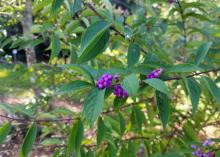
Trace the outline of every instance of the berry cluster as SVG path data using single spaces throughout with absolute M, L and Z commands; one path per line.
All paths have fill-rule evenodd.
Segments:
M 205 151 L 205 148 L 203 148 L 203 149 L 199 147 L 198 146 L 198 149 L 196 145 L 191 145 L 191 148 L 195 150 L 191 153 L 195 156 L 198 157 L 214 157 L 214 153 L 211 151 Z M 205 140 L 203 143 L 203 147 L 207 147 L 212 145 L 212 141 L 208 139 L 209 140 Z
M 124 98 L 128 97 L 128 93 L 122 88 L 120 84 L 115 84 L 114 87 L 114 94 L 117 96 L 115 97 Z
M 96 86 L 100 89 L 109 88 L 111 86 L 113 77 L 111 74 L 105 74 L 101 76 L 101 77 L 97 82 Z
M 158 78 L 163 71 L 163 69 L 159 67 L 160 68 L 158 68 L 154 70 L 149 74 L 145 77 L 148 79 L 155 78 Z

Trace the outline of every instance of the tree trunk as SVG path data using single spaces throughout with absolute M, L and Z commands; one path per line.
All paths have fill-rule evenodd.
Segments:
M 31 35 L 30 29 L 32 25 L 32 0 L 26 0 L 25 8 L 23 16 L 22 24 L 23 30 L 23 34 L 26 35 L 30 36 L 30 34 L 33 39 L 32 33 Z M 32 64 L 36 63 L 36 56 L 35 52 L 34 47 L 33 48 L 30 44 L 25 50 L 26 56 L 27 65 L 30 66 Z

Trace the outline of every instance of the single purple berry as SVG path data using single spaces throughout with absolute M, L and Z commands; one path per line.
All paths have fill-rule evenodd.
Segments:
M 114 74 L 114 79 L 117 84 L 120 80 L 120 76 L 116 74 L 115 76 Z
M 211 151 L 207 153 L 207 157 L 214 157 L 214 153 L 212 153 Z
M 68 118 L 67 118 L 65 123 L 68 124 L 70 124 L 72 120 L 72 116 L 68 116 Z
M 192 144 L 191 147 L 191 148 L 196 149 L 197 148 L 196 145 Z
M 161 74 L 163 71 L 163 69 L 162 68 L 158 68 L 154 70 L 153 71 L 145 77 L 148 79 L 154 78 L 158 78 Z
M 204 147 L 212 145 L 212 141 L 209 139 L 208 139 L 204 141 L 203 144 Z

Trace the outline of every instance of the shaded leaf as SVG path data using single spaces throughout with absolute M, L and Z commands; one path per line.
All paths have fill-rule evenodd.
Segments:
M 167 96 L 167 95 L 164 94 L 158 91 L 156 91 L 156 96 L 157 106 L 158 108 L 161 121 L 162 121 L 163 127 L 165 129 L 169 119 L 170 113 L 170 109 L 169 100 Z
M 96 120 L 100 114 L 103 106 L 104 102 L 105 89 L 101 90 L 97 89 L 99 88 L 95 88 L 91 90 L 85 100 L 84 105 L 83 111 L 83 115 L 88 121 L 91 127 L 93 124 Z
M 131 67 L 137 63 L 140 57 L 140 48 L 137 44 L 133 43 L 132 43 L 129 45 L 127 57 L 127 61 L 128 67 Z
M 138 79 L 135 74 L 130 74 L 129 76 L 124 79 L 122 83 L 122 87 L 129 95 L 130 96 L 134 98 L 136 95 L 138 91 L 139 87 L 139 83 Z
M 187 89 L 191 100 L 192 106 L 192 110 L 194 114 L 198 106 L 199 100 L 201 94 L 201 90 L 197 82 L 192 78 L 188 78 L 186 81 L 187 85 L 186 83 Z
M 88 87 L 89 87 L 93 86 L 89 83 L 84 81 L 76 80 L 78 81 L 74 81 L 67 83 L 69 84 L 66 84 L 60 88 L 58 92 L 56 93 L 61 94 L 67 93 L 74 92 L 75 92 L 79 90 L 84 89 Z
M 110 25 L 108 22 L 104 21 L 99 21 L 89 26 L 85 32 L 82 37 L 81 44 L 80 55 L 78 59 L 78 62 L 84 62 L 90 60 L 94 58 L 100 53 L 101 53 L 105 46 L 108 41 L 109 35 L 109 31 L 107 31 Z
M 61 48 L 59 37 L 55 32 L 51 37 L 51 50 L 50 63 L 55 64 L 58 56 L 60 52 Z
M 83 139 L 84 133 L 84 127 L 82 122 L 80 119 L 74 124 L 73 125 L 73 126 L 71 130 L 70 134 L 68 138 L 67 145 L 67 156 L 69 156 L 73 153 L 75 157 L 80 157 L 80 151 L 81 143 Z
M 154 79 L 147 79 L 143 81 L 148 84 L 157 90 L 167 95 L 168 97 L 169 95 L 169 91 L 165 83 L 163 83 L 165 82 L 161 80 L 156 78 L 152 78 Z
M 208 43 L 203 43 L 199 48 L 197 52 L 196 59 L 195 60 L 195 64 L 198 65 L 203 61 L 207 54 L 212 44 L 212 42 L 206 42 Z
M 0 128 L 0 144 L 2 144 L 6 138 L 9 133 L 11 129 L 11 123 L 7 122 L 7 123 L 2 124 Z
M 98 119 L 98 123 L 97 138 L 97 145 L 99 146 L 101 143 L 106 133 L 106 127 L 101 117 Z
M 60 139 L 56 138 L 50 138 L 43 140 L 41 143 L 41 144 L 46 146 L 57 145 L 61 145 L 62 143 L 62 141 Z
M 51 14 L 52 16 L 56 14 L 61 6 L 63 4 L 64 0 L 53 0 L 51 10 Z
M 20 153 L 20 157 L 28 157 L 29 152 L 32 150 L 32 147 L 35 142 L 35 141 L 37 134 L 37 124 L 35 123 L 33 123 L 29 129 L 24 139 L 24 141 L 21 148 Z

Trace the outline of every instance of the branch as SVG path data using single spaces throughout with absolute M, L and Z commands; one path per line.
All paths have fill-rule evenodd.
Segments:
M 212 72 L 216 72 L 220 71 L 220 68 L 213 68 L 215 69 L 211 69 L 206 71 L 196 73 L 186 76 L 186 78 L 189 78 L 203 74 L 206 74 Z M 170 77 L 163 80 L 165 81 L 178 80 L 182 79 L 182 77 L 181 76 L 178 76 L 174 77 Z

